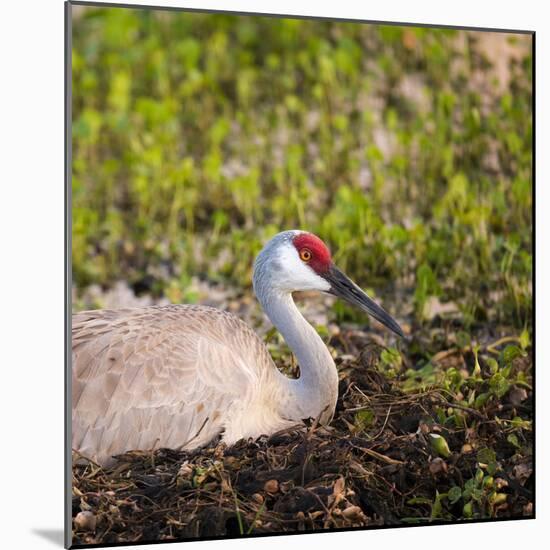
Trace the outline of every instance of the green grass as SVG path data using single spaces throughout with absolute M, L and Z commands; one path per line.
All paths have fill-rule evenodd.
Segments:
M 526 37 L 508 36 L 518 55 L 510 61 L 510 81 L 500 82 L 475 33 L 316 21 L 119 9 L 88 8 L 73 23 L 73 279 L 79 289 L 96 282 L 106 287 L 123 278 L 136 288 L 161 295 L 176 289 L 185 295 L 192 274 L 249 289 L 252 261 L 264 241 L 281 229 L 298 228 L 314 231 L 329 243 L 338 264 L 362 285 L 382 292 L 401 288 L 414 297 L 414 317 L 421 324 L 430 297 L 457 303 L 464 327 L 487 322 L 530 328 L 532 260 L 531 56 Z

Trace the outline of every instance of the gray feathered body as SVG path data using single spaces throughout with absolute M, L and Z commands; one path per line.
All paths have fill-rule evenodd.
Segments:
M 83 455 L 103 464 L 110 464 L 112 456 L 132 449 L 173 448 L 197 448 L 207 443 L 220 433 L 228 445 L 243 437 L 254 437 L 286 427 L 300 420 L 285 417 L 286 402 L 289 396 L 284 394 L 285 385 L 262 341 L 245 323 L 230 313 L 204 306 L 173 305 L 138 309 L 84 311 L 74 315 L 72 329 L 72 447 Z

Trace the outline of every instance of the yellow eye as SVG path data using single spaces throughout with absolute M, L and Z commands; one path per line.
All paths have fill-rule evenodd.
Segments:
M 312 254 L 310 250 L 306 249 L 302 249 L 300 252 L 300 256 L 301 260 L 305 262 L 309 262 L 311 260 Z

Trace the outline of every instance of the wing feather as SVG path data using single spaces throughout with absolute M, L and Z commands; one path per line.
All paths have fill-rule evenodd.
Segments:
M 149 449 L 155 447 L 201 446 L 224 430 L 224 414 L 236 399 L 242 400 L 261 384 L 262 372 L 259 368 L 258 355 L 266 362 L 271 360 L 262 343 L 250 328 L 236 317 L 216 309 L 196 306 L 165 306 L 137 309 L 92 311 L 74 314 L 72 330 L 73 358 L 73 449 L 101 463 L 109 463 L 112 455 L 135 449 Z

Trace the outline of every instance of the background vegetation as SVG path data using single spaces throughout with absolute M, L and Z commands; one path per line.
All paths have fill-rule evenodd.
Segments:
M 414 292 L 417 316 L 430 295 L 457 302 L 466 320 L 504 320 L 522 328 L 531 318 L 531 61 L 528 36 L 485 35 L 458 31 L 299 20 L 114 9 L 88 9 L 75 21 L 73 59 L 73 267 L 75 284 L 80 288 L 95 282 L 107 287 L 117 280 L 127 280 L 137 290 L 183 298 L 192 274 L 249 288 L 252 260 L 267 238 L 286 228 L 303 228 L 317 233 L 331 245 L 337 262 L 362 284 L 383 290 L 392 286 Z M 507 56 L 505 71 L 495 72 L 488 57 Z
M 295 227 L 315 232 L 330 245 L 336 262 L 394 314 L 412 338 L 396 345 L 388 332 L 365 331 L 365 317 L 329 300 L 329 314 L 316 324 L 337 357 L 342 385 L 337 420 L 339 442 L 350 433 L 366 438 L 373 449 L 398 453 L 387 457 L 399 476 L 378 487 L 400 486 L 404 496 L 389 509 L 371 510 L 373 493 L 360 500 L 362 482 L 346 478 L 356 492 L 364 525 L 377 516 L 409 521 L 530 515 L 531 451 L 532 217 L 531 37 L 520 35 L 302 20 L 121 9 L 73 8 L 73 273 L 75 309 L 109 306 L 108 293 L 122 281 L 131 300 L 206 302 L 231 308 L 261 329 L 262 322 L 251 294 L 251 263 L 264 242 L 278 231 Z M 265 339 L 279 364 L 294 369 L 283 341 L 264 326 Z M 261 530 L 261 518 L 273 502 L 268 499 L 261 512 L 247 496 L 251 512 L 246 529 Z M 360 379 L 350 364 L 364 365 L 366 348 L 371 349 L 366 365 L 377 381 Z M 390 474 L 377 470 L 363 490 L 372 492 Z M 416 434 L 415 458 L 401 446 L 408 435 Z M 414 409 L 416 423 L 403 427 L 394 415 L 407 416 Z M 91 504 L 78 494 L 75 514 Z M 169 522 L 162 536 L 182 534 Z M 90 469 L 80 473 L 80 487 L 87 486 Z M 204 469 L 209 458 L 192 458 Z M 380 503 L 396 495 L 378 493 Z

